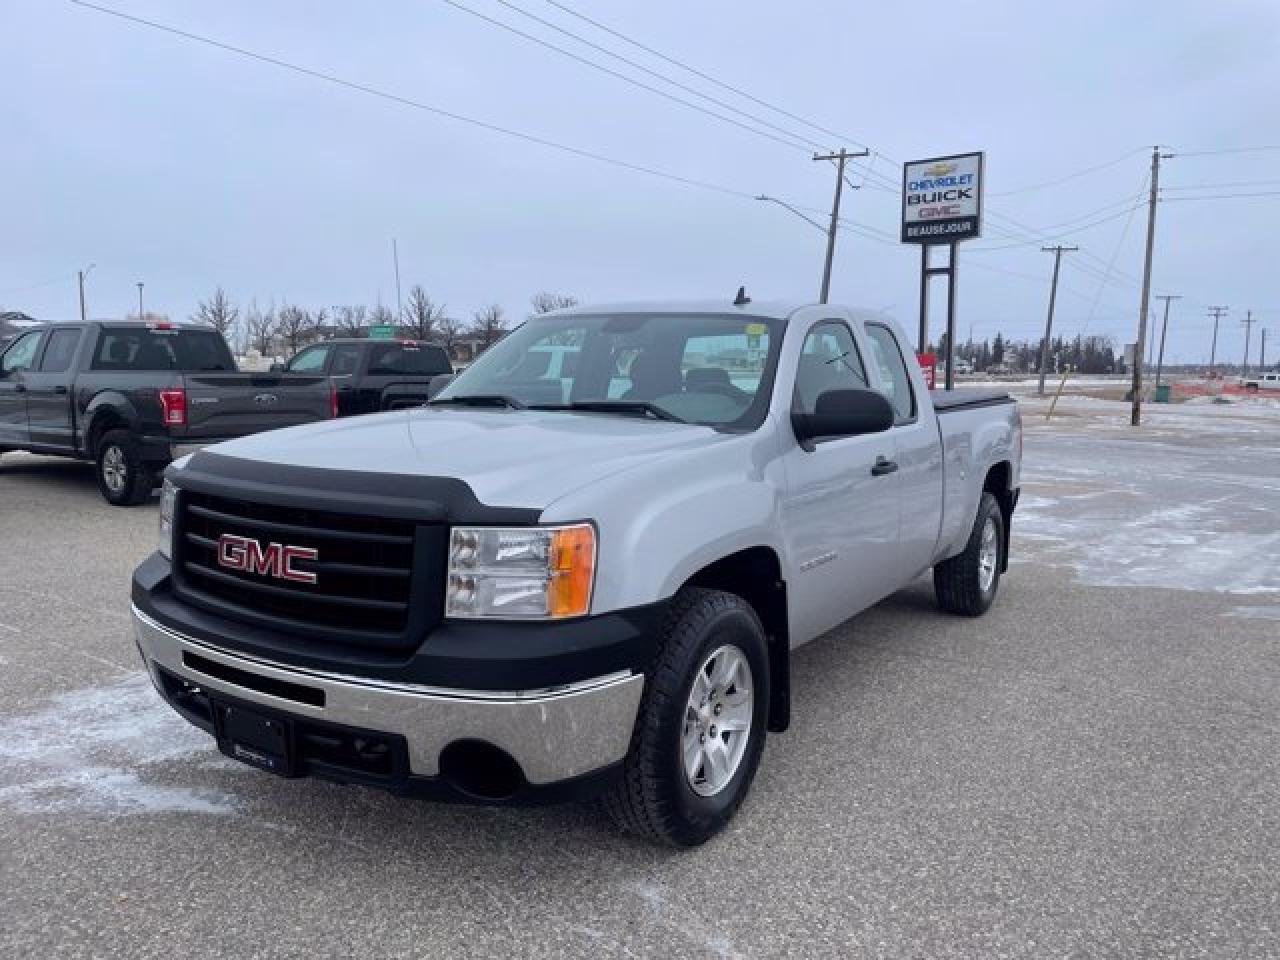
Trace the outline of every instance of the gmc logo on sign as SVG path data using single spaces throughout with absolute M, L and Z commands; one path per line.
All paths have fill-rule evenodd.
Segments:
M 262 575 L 294 582 L 313 584 L 317 583 L 317 576 L 314 572 L 299 570 L 293 566 L 299 560 L 316 561 L 319 553 L 316 549 L 275 543 L 262 544 L 255 539 L 229 534 L 222 534 L 218 540 L 217 560 L 219 565 L 231 570 Z

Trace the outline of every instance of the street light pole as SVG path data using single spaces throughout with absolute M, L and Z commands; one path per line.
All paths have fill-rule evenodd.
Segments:
M 84 282 L 86 277 L 96 265 L 95 263 L 90 263 L 87 268 L 78 272 L 79 305 L 80 311 L 80 318 L 82 323 L 86 322 L 87 317 Z
M 1181 295 L 1159 295 L 1155 298 L 1164 300 L 1164 310 L 1156 372 L 1155 384 L 1158 391 L 1161 384 L 1163 362 L 1170 306 L 1171 301 L 1182 298 Z
M 143 298 L 143 291 L 144 283 L 140 281 L 136 283 L 138 290 L 138 300 L 139 306 L 138 317 L 140 322 L 144 321 Z

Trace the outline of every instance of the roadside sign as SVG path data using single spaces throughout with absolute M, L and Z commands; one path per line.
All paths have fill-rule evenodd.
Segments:
M 369 339 L 395 339 L 397 331 L 396 327 L 392 325 L 378 325 L 369 328 L 368 335 Z
M 919 364 L 922 370 L 927 387 L 931 391 L 935 389 L 936 383 L 937 356 L 933 353 L 918 353 L 917 356 Z
M 905 163 L 903 169 L 902 222 L 901 241 L 905 243 L 934 244 L 950 244 L 981 236 L 981 226 L 984 153 L 978 152 Z

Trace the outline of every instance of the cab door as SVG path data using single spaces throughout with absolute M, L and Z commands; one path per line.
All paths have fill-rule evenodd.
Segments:
M 895 424 L 891 432 L 900 485 L 901 511 L 897 576 L 899 585 L 906 585 L 932 565 L 940 531 L 944 496 L 943 455 L 936 413 L 929 395 L 917 396 L 905 358 L 911 355 L 905 350 L 897 333 L 884 323 L 867 321 L 864 326 L 872 373 L 878 387 L 890 401 L 895 411 Z
M 71 450 L 75 447 L 74 424 L 72 400 L 73 361 L 82 338 L 83 330 L 80 326 L 64 326 L 60 324 L 48 332 L 37 369 L 26 374 L 27 394 L 27 417 L 32 444 Z
M 29 441 L 27 402 L 28 386 L 26 380 L 29 371 L 35 366 L 44 337 L 44 330 L 26 332 L 14 340 L 0 356 L 0 446 L 25 446 Z
M 899 477 L 892 467 L 894 443 L 887 433 L 825 439 L 804 447 L 792 437 L 782 456 L 787 484 L 782 505 L 783 532 L 792 566 L 787 577 L 793 633 L 801 641 L 830 629 L 898 588 Z M 860 343 L 846 317 L 815 322 L 806 334 L 794 372 L 792 411 L 812 413 L 819 394 L 831 389 L 870 388 Z

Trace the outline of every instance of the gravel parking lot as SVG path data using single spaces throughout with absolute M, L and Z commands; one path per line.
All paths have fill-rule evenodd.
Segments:
M 672 853 L 620 835 L 590 806 L 513 810 L 434 805 L 311 781 L 282 781 L 227 760 L 158 700 L 141 670 L 128 624 L 128 575 L 155 541 L 156 507 L 107 508 L 86 466 L 11 453 L 0 460 L 0 954 L 7 957 L 492 956 L 1164 956 L 1265 957 L 1280 949 L 1280 411 L 1264 403 L 1150 409 L 1150 426 L 1132 432 L 1120 404 L 1074 398 L 1046 425 L 1041 402 L 1027 401 L 1024 504 L 1014 523 L 1014 563 L 994 610 L 978 621 L 939 614 L 925 580 L 795 654 L 793 729 L 770 739 L 752 795 L 728 831 L 697 851 Z

